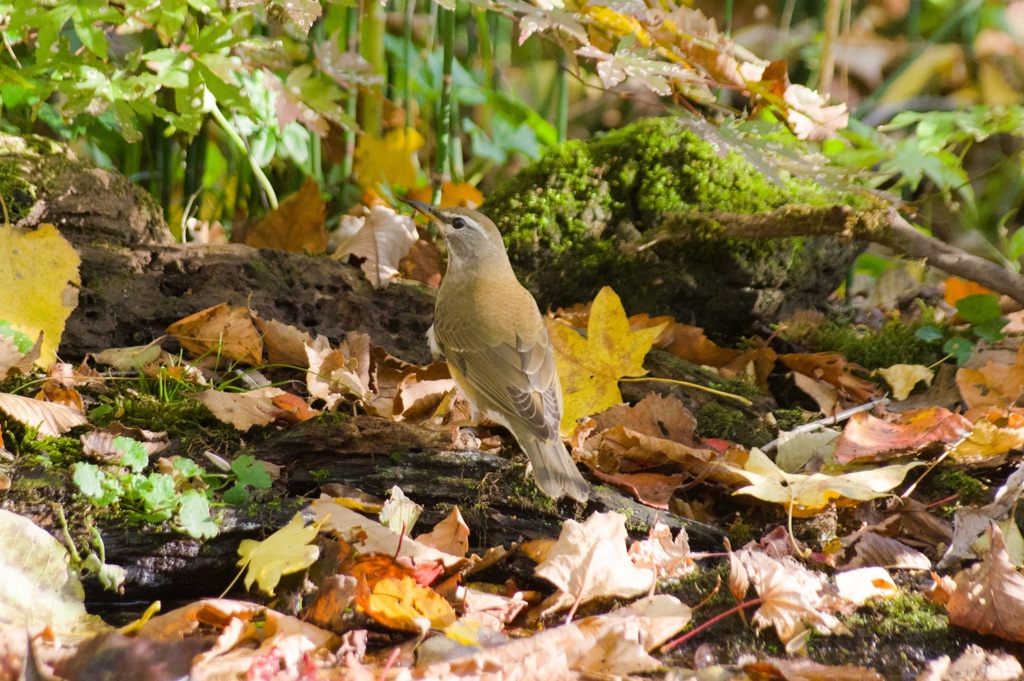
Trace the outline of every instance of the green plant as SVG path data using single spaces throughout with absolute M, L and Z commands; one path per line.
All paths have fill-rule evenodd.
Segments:
M 989 294 L 975 294 L 959 299 L 955 305 L 960 316 L 967 324 L 961 328 L 962 333 L 951 334 L 933 325 L 922 326 L 915 332 L 915 336 L 930 343 L 942 344 L 942 349 L 948 357 L 954 358 L 960 366 L 964 365 L 972 356 L 977 340 L 983 340 L 992 343 L 1004 337 L 1003 329 L 1009 322 L 1003 315 L 996 296 Z
M 142 444 L 126 437 L 116 437 L 113 445 L 122 456 L 117 466 L 103 466 L 82 462 L 74 465 L 73 480 L 80 493 L 96 507 L 121 510 L 130 521 L 154 523 L 168 522 L 176 530 L 197 538 L 209 538 L 216 535 L 217 528 L 210 511 L 210 504 L 221 491 L 224 503 L 239 504 L 249 501 L 251 489 L 260 490 L 270 489 L 271 480 L 265 468 L 248 455 L 239 457 L 230 465 L 229 472 L 221 474 L 208 472 L 190 459 L 176 458 L 172 465 L 173 473 L 145 472 L 150 459 Z M 193 481 L 202 481 L 200 486 Z

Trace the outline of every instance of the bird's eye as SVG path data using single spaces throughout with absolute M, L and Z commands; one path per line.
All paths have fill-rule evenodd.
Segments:
M 451 226 L 455 229 L 462 229 L 466 226 L 466 222 L 462 217 L 457 217 L 451 221 Z

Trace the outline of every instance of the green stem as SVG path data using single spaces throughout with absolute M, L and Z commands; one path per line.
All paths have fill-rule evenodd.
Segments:
M 274 190 L 269 180 L 254 158 L 250 153 L 243 139 L 214 103 L 210 113 L 224 131 L 228 138 L 236 147 L 242 153 L 247 157 L 250 166 L 255 176 L 265 193 L 272 209 L 276 209 L 279 204 Z
M 741 396 L 693 383 L 679 380 L 659 377 L 630 377 L 628 378 L 620 378 L 619 382 L 633 382 L 654 381 L 663 382 L 699 390 L 722 397 L 734 400 L 745 406 L 749 407 L 753 405 L 751 401 Z
M 568 66 L 564 57 L 558 60 L 557 80 L 558 96 L 556 119 L 558 142 L 563 144 L 567 139 L 569 95 L 569 81 Z
M 436 120 L 435 132 L 436 144 L 434 192 L 432 201 L 436 204 L 440 199 L 440 185 L 450 174 L 450 159 L 452 100 L 452 70 L 454 58 L 455 23 L 455 12 L 439 7 L 438 23 L 443 47 L 442 76 L 442 88 L 440 102 L 440 110 Z
M 358 47 L 359 12 L 357 7 L 350 7 L 347 11 L 345 26 L 345 45 L 346 51 L 354 53 Z M 345 154 L 341 166 L 341 173 L 343 178 L 349 178 L 353 171 L 356 131 L 346 127 L 344 132 Z M 350 119 L 355 120 L 357 115 L 358 97 L 354 91 L 347 97 L 345 106 L 346 112 Z
M 379 0 L 364 0 L 360 30 L 360 53 L 371 67 L 373 74 L 383 77 L 386 73 L 385 52 L 385 12 Z M 373 137 L 380 138 L 382 130 L 383 103 L 382 85 L 368 88 L 360 102 L 359 123 L 362 130 Z

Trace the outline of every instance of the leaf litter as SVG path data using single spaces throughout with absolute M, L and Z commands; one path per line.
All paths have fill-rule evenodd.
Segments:
M 573 417 L 562 423 L 576 458 L 598 476 L 657 509 L 713 510 L 721 501 L 679 503 L 677 488 L 701 489 L 705 498 L 732 493 L 754 498 L 754 507 L 821 520 L 841 512 L 862 514 L 862 528 L 807 544 L 782 527 L 728 555 L 734 618 L 772 632 L 790 655 L 807 655 L 807 635 L 845 636 L 845 619 L 866 603 L 903 598 L 912 587 L 889 571 L 927 572 L 978 559 L 953 578 L 935 575 L 929 596 L 948 610 L 950 623 L 1019 642 L 1016 619 L 1022 596 L 1014 591 L 1024 550 L 1006 548 L 1019 537 L 1011 515 L 1021 491 L 1019 467 L 988 506 L 961 508 L 951 531 L 911 498 L 897 496 L 925 466 L 925 475 L 946 460 L 968 467 L 1012 460 L 1024 441 L 1024 415 L 1015 406 L 1021 353 L 992 355 L 981 368 L 960 368 L 955 375 L 968 410 L 963 414 L 940 407 L 859 414 L 798 453 L 784 436 L 785 470 L 756 448 L 696 435 L 699 422 L 676 394 L 650 393 L 634 405 L 623 404 L 618 381 L 647 374 L 643 360 L 652 347 L 696 363 L 728 380 L 740 377 L 766 389 L 769 375 L 783 371 L 825 411 L 873 400 L 881 392 L 860 367 L 836 353 L 778 353 L 763 343 L 742 351 L 717 347 L 702 331 L 669 318 L 627 317 L 613 291 L 605 288 L 591 306 L 556 312 L 549 325 L 572 395 Z M 364 629 L 370 621 L 395 636 L 414 635 L 422 652 L 402 674 L 409 678 L 466 678 L 487 669 L 506 675 L 532 661 L 553 673 L 583 672 L 632 674 L 652 671 L 665 662 L 650 656 L 661 645 L 686 648 L 691 637 L 718 624 L 719 614 L 686 632 L 698 604 L 657 592 L 710 571 L 716 556 L 691 552 L 686 531 L 655 524 L 646 539 L 631 541 L 623 514 L 599 513 L 565 523 L 558 541 L 540 544 L 535 576 L 555 587 L 553 594 L 520 589 L 482 591 L 468 579 L 475 571 L 510 559 L 516 546 L 474 552 L 474 538 L 458 507 L 417 541 L 407 536 L 414 521 L 400 510 L 390 529 L 325 497 L 273 538 L 242 546 L 246 585 L 272 595 L 282 575 L 309 572 L 331 555 L 339 567 L 313 587 L 300 618 L 233 600 L 204 601 L 131 627 L 157 658 L 180 653 L 162 635 L 215 628 L 217 640 L 191 661 L 195 678 L 215 678 L 228 670 L 346 668 L 353 674 L 373 672 Z M 176 323 L 168 330 L 198 358 L 192 362 L 146 347 L 99 353 L 96 361 L 149 375 L 178 376 L 218 418 L 241 432 L 271 423 L 280 428 L 317 415 L 317 409 L 350 409 L 437 428 L 448 424 L 458 403 L 444 364 L 423 367 L 402 362 L 354 331 L 338 346 L 243 308 L 221 305 Z M 73 385 L 98 377 L 57 368 L 36 399 L 2 393 L 0 406 L 9 416 L 52 436 L 89 422 Z M 763 655 L 734 673 L 870 678 L 874 672 L 863 667 L 792 662 Z M 306 372 L 305 397 L 271 386 L 261 374 L 265 352 L 270 362 Z M 211 389 L 208 382 L 226 363 L 245 364 L 246 391 Z M 901 399 L 930 380 L 917 368 L 892 367 L 888 378 Z M 967 652 L 956 662 L 935 659 L 927 668 L 1011 664 L 996 654 Z M 381 284 L 396 277 L 404 248 L 389 252 L 387 266 L 368 255 Z M 166 458 L 160 465 L 176 486 L 196 481 Z M 107 634 L 95 644 L 106 652 L 124 649 L 123 635 Z M 0 369 L 25 373 L 28 352 L 18 351 Z M 80 646 L 77 664 L 106 654 Z M 542 623 L 548 628 L 525 638 L 510 638 Z

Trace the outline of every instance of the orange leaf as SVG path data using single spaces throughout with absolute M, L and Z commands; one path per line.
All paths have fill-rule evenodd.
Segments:
M 247 232 L 245 239 L 245 244 L 257 248 L 270 248 L 292 252 L 323 253 L 326 249 L 328 241 L 325 225 L 326 204 L 322 197 L 318 183 L 311 178 L 307 178 L 301 189 L 285 198 L 278 206 Z

